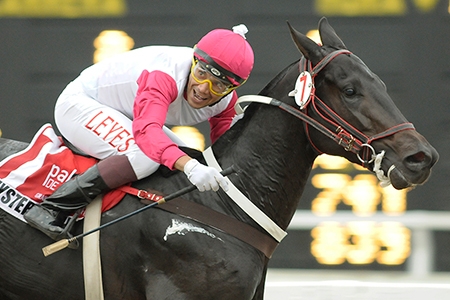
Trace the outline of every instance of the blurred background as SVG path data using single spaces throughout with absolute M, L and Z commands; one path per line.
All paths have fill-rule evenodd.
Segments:
M 377 280 L 394 277 L 423 282 L 448 281 L 450 272 L 450 160 L 445 157 L 450 151 L 450 110 L 448 105 L 450 90 L 450 2 L 446 0 L 248 0 L 244 1 L 106 0 L 2 0 L 0 6 L 0 133 L 4 137 L 28 142 L 43 123 L 53 123 L 53 105 L 63 88 L 85 68 L 108 55 L 138 47 L 159 44 L 192 46 L 206 33 L 215 27 L 228 28 L 244 22 L 249 29 L 247 37 L 255 52 L 255 68 L 247 83 L 237 91 L 240 95 L 257 93 L 281 70 L 300 56 L 290 37 L 286 22 L 290 22 L 299 32 L 314 34 L 320 17 L 325 16 L 349 49 L 357 55 L 386 83 L 389 93 L 405 116 L 436 148 L 441 156 L 429 181 L 424 185 L 410 191 L 397 191 L 389 188 L 381 189 L 373 175 L 345 161 L 327 156 L 319 157 L 286 238 L 280 245 L 270 263 L 268 289 L 277 285 L 273 283 L 289 278 L 294 281 L 334 279 Z M 208 123 L 190 128 L 172 128 L 199 150 L 210 145 Z M 282 299 L 304 299 L 291 295 Z

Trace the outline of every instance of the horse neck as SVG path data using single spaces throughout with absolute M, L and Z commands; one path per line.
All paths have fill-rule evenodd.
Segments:
M 213 146 L 213 150 L 219 163 L 224 166 L 234 165 L 238 175 L 230 176 L 230 180 L 234 183 L 239 190 L 281 227 L 286 229 L 296 209 L 311 170 L 312 164 L 316 156 L 309 145 L 304 131 L 302 122 L 277 108 L 259 104 L 255 104 L 247 110 L 251 115 L 245 117 L 237 123 Z M 246 219 L 245 213 L 240 218 Z

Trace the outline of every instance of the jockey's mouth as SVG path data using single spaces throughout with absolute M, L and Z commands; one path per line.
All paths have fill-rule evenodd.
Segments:
M 201 101 L 206 101 L 211 97 L 202 97 L 200 93 L 195 90 L 197 89 L 193 89 L 194 95 L 195 98 Z

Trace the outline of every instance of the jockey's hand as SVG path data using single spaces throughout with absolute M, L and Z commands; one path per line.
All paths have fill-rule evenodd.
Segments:
M 195 185 L 200 192 L 207 191 L 211 190 L 216 191 L 221 187 L 224 191 L 228 191 L 228 183 L 226 180 L 215 168 L 209 167 L 199 163 L 196 159 L 191 159 L 185 164 L 184 168 L 184 172 L 187 176 L 191 183 Z

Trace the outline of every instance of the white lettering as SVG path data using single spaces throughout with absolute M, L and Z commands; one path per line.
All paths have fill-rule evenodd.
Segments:
M 71 178 L 76 172 L 77 170 L 75 169 L 71 172 L 62 169 L 58 166 L 53 164 L 50 171 L 42 184 L 44 187 L 54 191 L 59 187 L 59 185 L 65 182 Z

